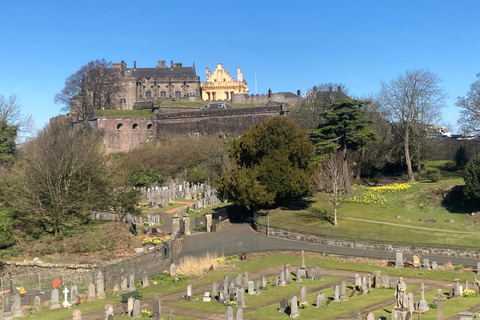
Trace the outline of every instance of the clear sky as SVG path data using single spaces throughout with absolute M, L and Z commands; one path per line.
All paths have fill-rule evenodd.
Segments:
M 25 0 L 21 1 L 3 1 L 0 5 L 0 95 L 17 94 L 25 113 L 32 114 L 39 129 L 52 117 L 59 115 L 61 106 L 53 103 L 54 95 L 63 88 L 65 79 L 89 61 L 103 58 L 115 62 L 126 61 L 128 67 L 133 67 L 133 61 L 137 60 L 137 67 L 155 67 L 158 60 L 182 62 L 186 67 L 195 62 L 197 74 L 205 81 L 205 66 L 213 70 L 219 61 L 232 75 L 236 76 L 236 67 L 240 65 L 251 92 L 255 93 L 255 72 L 257 76 L 258 93 L 266 93 L 270 87 L 274 92 L 304 90 L 316 84 L 327 82 L 337 82 L 345 84 L 352 95 L 359 96 L 378 92 L 382 81 L 389 81 L 407 70 L 426 68 L 443 78 L 442 84 L 448 94 L 447 105 L 443 112 L 443 123 L 455 125 L 460 111 L 455 106 L 456 96 L 464 96 L 480 71 L 480 0 L 391 1 L 387 0 L 285 1 L 197 1 L 150 1 L 104 1 L 43 1 Z

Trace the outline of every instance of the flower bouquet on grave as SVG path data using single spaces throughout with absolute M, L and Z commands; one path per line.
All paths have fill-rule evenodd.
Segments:
M 149 318 L 151 317 L 153 313 L 152 311 L 148 311 L 147 309 L 143 309 L 142 312 L 142 317 L 145 318 Z
M 299 305 L 299 307 L 303 309 L 307 309 L 308 305 L 308 302 L 300 302 Z
M 463 291 L 463 296 L 466 297 L 474 297 L 476 296 L 476 292 L 475 291 L 470 289 L 467 289 Z
M 226 300 L 228 301 L 224 301 L 224 305 L 228 307 L 229 306 L 236 306 L 236 302 L 234 301 Z

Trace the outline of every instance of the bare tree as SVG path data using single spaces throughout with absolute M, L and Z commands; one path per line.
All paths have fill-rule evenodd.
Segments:
M 402 136 L 409 183 L 415 181 L 413 174 L 412 163 L 412 158 L 410 152 L 410 146 L 412 142 L 412 130 L 415 130 L 417 125 L 427 125 L 438 119 L 440 108 L 444 106 L 445 92 L 439 85 L 441 79 L 435 74 L 427 70 L 414 70 L 406 72 L 389 83 L 382 82 L 382 86 L 378 99 L 382 106 L 383 113 L 391 122 L 400 124 L 403 131 L 397 130 Z
M 34 131 L 34 122 L 32 116 L 28 115 L 22 114 L 21 110 L 21 106 L 16 95 L 11 95 L 8 97 L 3 96 L 5 95 L 0 94 L 0 122 L 4 121 L 6 124 L 18 127 L 17 136 L 17 141 L 24 142 L 30 134 L 31 135 Z
M 343 162 L 341 154 L 337 154 L 325 160 L 321 165 L 320 179 L 319 181 L 321 190 L 329 195 L 329 199 L 332 204 L 334 208 L 334 225 L 337 226 L 338 225 L 337 218 L 337 210 L 343 199 L 346 192 L 345 183 L 345 179 Z
M 56 94 L 54 99 L 55 103 L 64 104 L 62 111 L 69 112 L 81 120 L 85 119 L 88 113 L 97 109 L 109 109 L 111 103 L 119 89 L 118 82 L 119 78 L 119 74 L 112 69 L 112 63 L 103 59 L 89 62 L 83 66 L 76 72 L 68 77 L 65 82 L 65 86 L 60 93 Z
M 462 108 L 461 115 L 459 122 L 461 126 L 462 131 L 467 134 L 473 133 L 478 134 L 480 131 L 480 72 L 477 75 L 477 81 L 476 81 L 470 85 L 470 89 L 466 97 L 458 97 L 457 99 L 456 106 Z

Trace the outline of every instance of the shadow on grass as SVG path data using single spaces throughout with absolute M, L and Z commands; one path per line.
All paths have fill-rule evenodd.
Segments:
M 476 208 L 473 204 L 465 201 L 464 193 L 465 185 L 459 186 L 457 185 L 449 190 L 444 196 L 442 202 L 442 206 L 446 209 L 451 213 L 463 214 L 472 212 Z
M 285 201 L 282 205 L 281 209 L 284 210 L 303 210 L 308 209 L 310 205 L 314 203 L 314 201 L 310 199 L 302 198 L 300 199 L 292 199 Z
M 320 222 L 321 223 L 329 223 L 333 225 L 334 225 L 334 220 L 332 216 L 328 215 L 326 210 L 324 209 L 320 209 L 322 210 L 316 210 L 300 212 L 297 215 L 297 217 L 302 219 L 303 222 L 308 223 Z

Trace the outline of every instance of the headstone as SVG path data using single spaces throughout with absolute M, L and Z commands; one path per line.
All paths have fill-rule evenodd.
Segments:
M 71 306 L 71 305 L 68 301 L 68 295 L 69 291 L 67 287 L 65 287 L 63 291 L 64 297 L 64 302 L 61 304 L 66 308 L 67 308 Z
M 455 282 L 454 287 L 454 297 L 456 298 L 461 297 L 460 290 L 459 279 L 455 279 L 454 282 Z
M 370 312 L 371 313 L 367 313 L 366 318 L 366 320 L 376 320 L 375 316 L 374 314 Z
M 236 320 L 243 320 L 243 310 L 242 308 L 238 308 L 237 311 L 236 316 Z
M 212 284 L 212 297 L 215 299 L 216 298 L 218 294 L 218 289 L 217 284 L 218 283 L 214 282 Z
M 374 288 L 378 288 L 382 287 L 382 280 L 381 271 L 374 271 Z
M 303 251 L 302 249 L 301 256 L 301 261 L 302 261 L 301 265 L 301 269 L 305 269 L 306 268 L 305 263 L 304 249 Z
M 301 304 L 302 302 L 306 302 L 306 287 L 304 286 L 303 285 L 300 289 L 300 300 Z
M 152 320 L 161 320 L 161 301 L 159 296 L 155 296 L 153 299 L 153 305 L 152 316 Z
M 431 268 L 432 266 L 432 270 L 437 270 L 437 262 L 436 261 L 432 261 Z
M 20 294 L 16 293 L 13 300 L 12 313 L 13 318 L 24 316 L 21 308 L 21 299 Z
M 425 270 L 429 270 L 430 268 L 429 264 L 429 260 L 428 259 L 424 259 L 423 262 L 423 269 Z
M 133 297 L 129 297 L 131 298 L 128 298 L 127 303 L 127 314 L 128 316 L 132 316 L 133 309 L 134 307 L 134 303 L 135 299 Z
M 469 290 L 469 283 L 467 279 L 466 278 L 465 283 L 464 290 Z
M 349 299 L 348 298 L 346 292 L 346 283 L 347 282 L 343 281 L 341 283 L 341 288 L 340 299 L 344 301 Z
M 369 273 L 367 276 L 367 289 L 369 292 L 372 287 L 372 281 L 371 276 Z
M 74 310 L 72 314 L 73 318 L 73 320 L 81 320 L 81 310 L 77 309 L 75 310 Z M 113 320 L 113 317 L 112 318 Z
M 135 291 L 135 285 L 134 283 L 135 279 L 135 275 L 133 274 L 131 274 L 129 278 L 129 291 L 132 292 L 130 291 Z
M 387 275 L 382 275 L 382 279 L 383 287 L 385 288 L 389 288 L 389 276 Z
M 354 279 L 355 285 L 355 289 L 359 290 L 362 285 L 361 282 L 361 278 L 358 273 L 356 273 L 354 274 L 355 280 Z
M 257 281 L 256 284 L 256 294 L 260 294 L 261 292 L 261 286 L 259 281 Z
M 367 293 L 369 290 L 367 284 L 367 280 L 366 276 L 363 276 L 362 279 L 362 289 L 364 293 Z
M 107 320 L 110 315 L 114 316 L 113 315 L 113 306 L 111 304 L 107 304 L 105 307 L 105 319 Z
M 410 291 L 407 295 L 407 302 L 408 300 L 407 307 L 408 311 L 413 312 L 415 311 L 413 297 L 413 295 Z
M 478 262 L 477 265 L 477 275 L 480 275 L 480 262 Z
M 280 278 L 279 277 L 275 277 L 275 285 L 276 287 L 280 286 Z
M 226 311 L 226 320 L 234 320 L 234 312 L 232 307 L 231 306 L 227 306 Z
M 72 285 L 70 291 L 70 301 L 73 305 L 75 302 L 76 304 L 77 298 L 78 289 L 76 285 Z
M 323 299 L 324 301 L 324 293 L 320 293 L 316 295 L 316 308 L 319 308 L 322 304 Z
M 460 297 L 464 296 L 463 295 L 463 286 L 460 285 L 459 287 L 460 293 Z
M 222 304 L 223 304 L 225 300 L 225 295 L 223 290 L 222 289 L 219 291 L 218 302 Z
M 285 312 L 285 311 L 287 307 L 287 301 L 283 299 L 281 300 L 280 301 L 280 305 L 278 311 L 281 312 Z
M 435 297 L 434 295 L 434 302 L 438 303 L 437 304 L 437 320 L 443 320 L 443 302 L 445 299 L 445 298 L 442 293 L 442 291 L 441 289 L 437 289 L 437 293 Z
M 236 283 L 239 285 L 243 285 L 243 276 L 242 274 L 238 274 L 236 279 Z
M 237 286 L 237 307 L 245 307 L 244 292 L 244 290 L 243 286 Z
M 170 276 L 172 277 L 176 277 L 176 266 L 173 262 L 170 266 L 169 271 Z
M 302 280 L 302 270 L 303 269 L 299 268 L 297 270 L 296 278 L 296 282 L 301 282 Z
M 260 289 L 264 291 L 267 290 L 267 278 L 265 274 L 262 274 L 261 277 L 261 285 Z
M 245 287 L 248 287 L 249 277 L 247 272 L 245 272 L 242 281 L 243 279 L 243 283 L 238 283 L 239 285 L 242 284 L 244 288 Z
M 11 298 L 10 293 L 6 293 L 3 295 L 2 304 L 2 319 L 12 319 L 11 304 Z
M 321 282 L 322 278 L 322 269 L 320 265 L 318 263 L 315 268 L 315 280 L 320 280 Z
M 418 254 L 414 254 L 416 255 L 413 255 L 413 267 L 415 268 L 419 268 L 421 267 L 420 260 L 420 256 Z
M 59 300 L 59 293 L 58 289 L 55 289 L 51 291 L 51 302 L 50 309 L 55 309 L 60 307 Z M 93 285 L 92 283 L 91 285 Z
M 38 295 L 34 297 L 33 307 L 34 311 L 39 311 L 41 307 L 41 300 L 39 296 Z
M 428 305 L 428 304 L 426 300 L 425 299 L 425 290 L 424 283 L 421 283 L 421 289 L 420 287 L 421 293 L 421 299 L 418 304 L 418 310 L 416 311 L 423 313 L 429 310 Z
M 97 279 L 97 291 L 96 295 L 98 299 L 104 299 L 105 297 L 104 286 L 104 282 L 103 275 Z
M 403 266 L 403 253 L 399 251 L 397 251 L 396 254 L 395 268 L 402 268 Z
M 472 320 L 473 316 L 473 313 L 468 311 L 464 311 L 459 313 L 458 314 L 459 320 Z
M 121 288 L 122 293 L 128 292 L 127 278 L 126 277 L 122 277 Z
M 235 283 L 234 285 L 233 281 L 231 281 L 228 288 L 228 294 L 230 294 L 231 295 L 236 293 Z
M 190 283 L 187 287 L 187 293 L 185 297 L 186 302 L 187 301 L 190 301 L 192 298 L 192 286 Z
M 248 286 L 248 294 L 251 295 L 255 294 L 254 286 L 254 282 L 253 281 L 249 281 Z
M 285 276 L 285 280 L 286 284 L 290 284 L 291 280 L 291 274 L 290 267 L 291 267 L 289 263 L 286 263 L 284 266 Z
M 141 317 L 142 315 L 140 303 L 140 300 L 135 299 L 134 301 L 132 315 L 132 319 L 136 319 Z
M 311 267 L 307 267 L 306 270 L 306 279 L 314 279 L 313 274 L 313 268 Z
M 283 269 L 280 273 L 280 286 L 284 286 L 286 285 L 285 272 Z
M 204 292 L 203 301 L 204 302 L 211 302 L 211 300 L 210 293 L 208 292 Z
M 340 286 L 336 285 L 334 287 L 334 301 L 336 302 L 340 301 L 339 287 Z
M 297 298 L 296 296 L 292 296 L 290 300 L 290 318 L 298 317 L 299 316 L 298 307 L 298 303 Z
M 390 282 L 390 288 L 396 288 L 397 282 L 398 281 L 392 280 Z
M 142 287 L 145 288 L 149 287 L 149 279 L 147 274 L 145 273 L 144 272 L 142 279 Z

